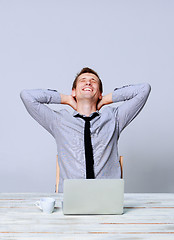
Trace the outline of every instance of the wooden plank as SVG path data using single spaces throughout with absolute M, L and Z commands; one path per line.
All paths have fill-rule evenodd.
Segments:
M 0 239 L 59 239 L 77 239 L 136 239 L 174 239 L 174 194 L 125 194 L 124 209 L 124 215 L 92 215 L 80 216 L 76 215 L 72 216 L 64 216 L 61 207 L 61 202 L 63 198 L 63 194 L 46 194 L 29 193 L 21 194 L 8 193 L 4 194 L 0 194 Z M 54 214 L 44 214 L 39 209 L 34 206 L 34 202 L 44 196 L 55 197 L 57 209 L 56 207 Z

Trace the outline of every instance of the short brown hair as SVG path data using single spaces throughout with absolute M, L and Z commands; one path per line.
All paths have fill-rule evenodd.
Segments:
M 101 94 L 103 91 L 103 89 L 102 82 L 98 74 L 97 75 L 97 71 L 96 73 L 93 69 L 86 67 L 84 68 L 77 74 L 75 79 L 73 83 L 72 89 L 75 89 L 76 88 L 77 80 L 80 75 L 84 73 L 91 73 L 97 76 L 99 80 L 99 87 Z

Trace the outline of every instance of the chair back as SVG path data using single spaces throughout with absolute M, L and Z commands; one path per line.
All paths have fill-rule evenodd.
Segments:
M 123 179 L 123 156 L 120 156 L 119 163 L 120 163 L 121 173 L 121 179 Z
M 58 162 L 58 154 L 56 157 L 56 187 L 55 192 L 58 193 L 59 177 L 60 175 L 60 170 Z

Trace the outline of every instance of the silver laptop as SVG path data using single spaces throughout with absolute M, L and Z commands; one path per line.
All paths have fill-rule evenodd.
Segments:
M 65 179 L 64 182 L 64 190 L 63 213 L 66 214 L 123 214 L 124 187 L 124 179 Z

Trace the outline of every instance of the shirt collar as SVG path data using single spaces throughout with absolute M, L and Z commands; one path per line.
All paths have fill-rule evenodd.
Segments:
M 74 109 L 73 116 L 74 117 L 78 116 L 76 115 L 81 115 L 81 116 L 86 117 L 85 115 L 82 115 L 78 112 L 75 110 Z M 91 113 L 89 117 L 91 117 L 94 113 L 98 113 L 96 114 L 100 115 L 100 112 L 98 110 L 95 112 Z

